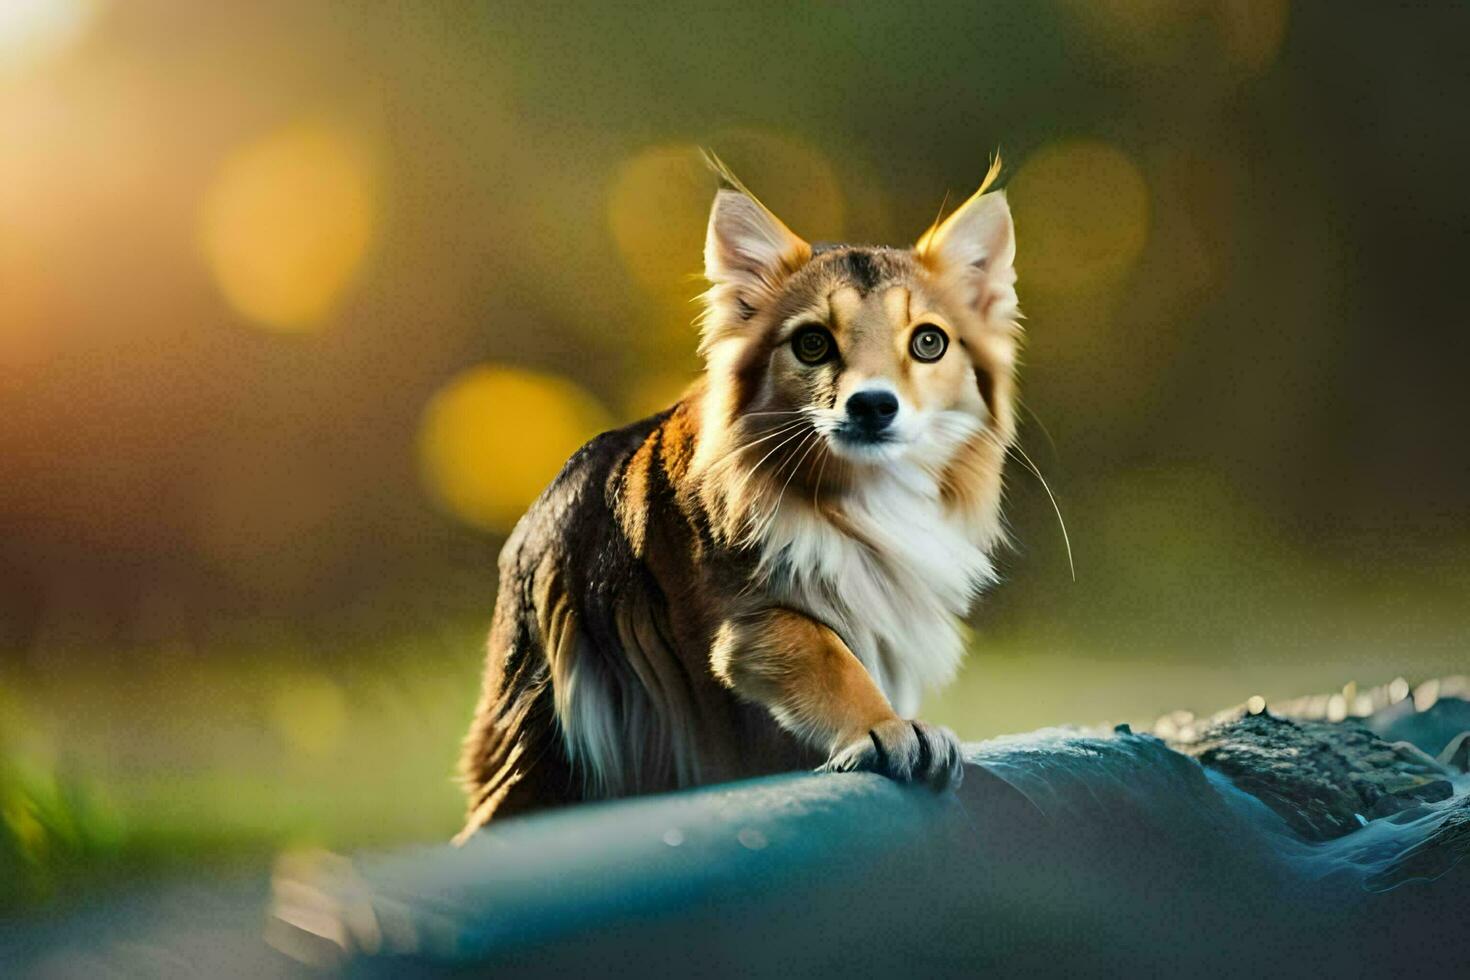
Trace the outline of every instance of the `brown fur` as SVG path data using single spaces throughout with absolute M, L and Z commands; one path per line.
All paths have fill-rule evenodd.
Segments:
M 998 542 L 1002 463 L 1014 434 L 1012 375 L 1017 341 L 1007 213 L 994 197 L 975 198 L 910 250 L 844 247 L 813 251 L 746 193 L 726 190 L 717 198 L 705 263 L 712 285 L 703 332 L 708 375 L 669 411 L 596 438 L 577 453 L 518 525 L 501 554 L 499 594 L 489 641 L 484 687 L 461 763 L 471 803 L 465 834 L 493 818 L 573 801 L 657 791 L 801 767 L 868 768 L 943 785 L 959 777 L 953 737 L 931 726 L 901 720 L 867 662 L 843 638 L 849 623 L 826 621 L 787 587 L 803 570 L 781 564 L 764 535 L 780 515 L 806 515 L 857 549 L 876 574 L 902 574 L 883 541 L 887 532 L 851 508 L 876 466 L 913 465 L 931 473 L 947 520 L 983 549 Z M 850 392 L 881 378 L 911 410 L 976 422 L 942 457 L 891 465 L 843 452 L 820 427 L 836 418 Z M 791 334 L 804 323 L 821 323 L 831 334 L 841 358 L 829 368 L 800 363 L 791 352 Z M 939 327 L 951 337 L 951 350 L 932 364 L 910 356 L 910 337 L 921 324 Z

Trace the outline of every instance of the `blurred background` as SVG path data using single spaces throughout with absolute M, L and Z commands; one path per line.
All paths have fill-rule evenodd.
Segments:
M 1063 722 L 1151 721 L 1162 712 L 1431 676 L 1470 665 L 1470 473 L 1466 449 L 1466 259 L 1470 7 L 1215 0 L 690 5 L 0 0 L 0 767 L 0 904 L 43 905 L 143 875 L 312 846 L 346 849 L 449 837 L 461 813 L 452 765 L 476 692 L 500 544 L 519 513 L 582 439 L 665 406 L 697 372 L 693 319 L 705 214 L 714 186 L 695 149 L 713 146 L 796 231 L 813 241 L 911 242 L 948 200 L 969 194 L 999 148 L 1018 226 L 1020 291 L 1028 321 L 1023 444 L 1055 492 L 1075 551 L 1075 582 L 1047 493 L 1021 469 L 1010 476 L 1007 582 L 976 610 L 974 651 L 959 681 L 924 709 L 969 739 Z

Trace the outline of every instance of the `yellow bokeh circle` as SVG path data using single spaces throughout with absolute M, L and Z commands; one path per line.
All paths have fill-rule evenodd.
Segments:
M 1132 268 L 1148 240 L 1151 207 L 1149 190 L 1141 170 L 1123 151 L 1107 143 L 1091 140 L 1069 140 L 1047 145 L 1026 160 L 1008 186 L 1008 195 L 1014 212 L 1020 246 L 1016 263 L 1028 288 L 1067 290 L 1080 289 L 1115 281 Z
M 697 146 L 683 142 L 648 146 L 623 162 L 612 177 L 608 199 L 608 224 L 620 254 L 634 278 L 654 295 L 684 303 L 698 290 L 706 223 L 717 185 Z M 834 167 L 816 150 L 787 136 L 742 128 L 717 134 L 708 141 L 746 185 L 798 233 L 818 239 L 834 239 L 841 236 L 845 207 L 841 188 Z
M 224 297 L 239 313 L 262 327 L 283 331 L 309 330 L 321 324 L 358 271 L 372 238 L 376 215 L 374 166 L 365 148 L 349 136 L 329 127 L 305 124 L 289 126 L 237 151 L 224 164 L 206 193 L 200 216 L 200 240 L 205 259 Z
M 451 379 L 429 402 L 424 411 L 419 434 L 420 467 L 425 486 L 435 500 L 456 518 L 491 532 L 507 530 L 557 474 L 570 455 L 591 437 L 611 426 L 609 415 L 600 403 L 580 387 L 563 378 L 503 366 L 487 365 L 472 368 Z
M 711 204 L 714 181 L 702 163 L 697 147 L 686 144 L 650 146 L 622 163 L 613 177 L 608 195 L 608 224 L 621 255 L 633 277 L 656 296 L 690 296 L 699 289 L 692 276 L 700 271 L 706 218 Z
M 792 136 L 762 129 L 738 128 L 718 132 L 710 137 L 710 144 L 748 187 L 796 233 L 811 242 L 840 241 L 844 239 L 847 206 L 842 182 L 833 163 L 817 148 Z

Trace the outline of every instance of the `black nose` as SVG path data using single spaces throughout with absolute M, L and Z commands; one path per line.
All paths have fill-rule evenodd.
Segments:
M 870 433 L 880 432 L 890 424 L 898 413 L 899 405 L 897 398 L 892 392 L 881 390 L 858 391 L 850 396 L 846 403 L 846 410 L 850 419 L 863 430 Z

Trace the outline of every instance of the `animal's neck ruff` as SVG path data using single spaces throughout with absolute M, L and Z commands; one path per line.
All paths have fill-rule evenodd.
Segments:
M 901 714 L 913 714 L 923 692 L 951 681 L 964 651 L 964 629 L 961 621 L 976 594 L 995 580 L 994 566 L 986 549 L 944 499 L 942 463 L 974 428 L 973 422 L 957 421 L 948 432 L 897 463 L 862 468 L 842 494 L 810 499 L 804 489 L 794 493 L 777 481 L 747 504 L 744 526 L 760 556 L 751 589 L 763 591 L 775 602 L 804 611 L 842 636 Z

